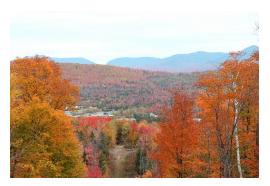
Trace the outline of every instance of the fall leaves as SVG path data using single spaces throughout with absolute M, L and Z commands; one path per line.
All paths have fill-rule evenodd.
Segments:
M 62 112 L 53 110 L 47 103 L 40 103 L 39 100 L 33 100 L 29 105 L 24 107 L 21 113 L 15 116 L 19 119 L 15 123 L 16 126 L 13 127 L 11 133 L 11 177 L 80 177 L 83 173 L 83 165 L 80 160 L 79 144 L 73 133 L 73 130 L 69 120 Z
M 84 165 L 81 158 L 80 145 L 75 135 L 69 118 L 64 115 L 63 109 L 74 105 L 78 95 L 78 89 L 61 78 L 60 70 L 56 64 L 44 57 L 37 56 L 33 58 L 24 58 L 15 60 L 11 62 L 11 124 L 10 131 L 11 137 L 10 141 L 11 145 L 11 152 L 10 156 L 11 160 L 11 177 L 79 177 L 84 176 L 85 172 Z
M 79 89 L 62 78 L 60 68 L 46 57 L 36 56 L 32 58 L 17 59 L 11 62 L 11 121 L 10 125 L 11 143 L 10 163 L 11 167 L 11 177 L 111 177 L 114 171 L 119 171 L 119 162 L 112 162 L 116 152 L 121 152 L 127 156 L 123 161 L 125 166 L 121 171 L 129 175 L 140 177 L 175 177 L 179 178 L 192 177 L 258 177 L 259 173 L 258 165 L 259 161 L 259 142 L 258 138 L 259 132 L 259 75 L 258 52 L 248 59 L 240 61 L 235 53 L 230 60 L 224 62 L 217 71 L 207 72 L 202 75 L 196 84 L 197 91 L 190 94 L 183 90 L 173 92 L 171 104 L 161 110 L 162 118 L 151 123 L 144 121 L 137 122 L 125 120 L 118 120 L 111 117 L 90 117 L 71 119 L 64 115 L 63 109 L 67 108 L 72 109 L 79 96 Z
M 154 142 L 154 138 L 157 128 L 155 124 L 148 124 L 143 122 L 137 123 L 133 121 L 114 120 L 110 117 L 101 117 L 91 116 L 93 117 L 77 118 L 73 119 L 74 126 L 78 137 L 83 146 L 83 158 L 88 170 L 88 177 L 117 177 L 121 176 L 126 177 L 129 175 L 134 176 L 143 176 L 146 171 L 151 169 L 151 161 L 149 157 L 150 153 L 152 150 Z M 121 155 L 122 159 L 118 159 Z
M 30 102 L 35 96 L 41 101 L 47 102 L 52 108 L 57 109 L 63 110 L 67 107 L 73 106 L 76 102 L 79 97 L 79 92 L 78 88 L 70 84 L 68 81 L 61 78 L 61 72 L 59 66 L 45 57 L 36 56 L 32 58 L 20 58 L 15 60 L 11 62 L 11 90 L 12 106 L 15 102 L 26 103 Z
M 202 88 L 198 100 L 198 104 L 201 109 L 201 115 L 203 123 L 211 133 L 214 133 L 215 137 L 210 141 L 217 146 L 217 152 L 219 158 L 220 174 L 221 177 L 254 177 L 258 176 L 258 160 L 255 156 L 258 145 L 256 141 L 258 130 L 258 105 L 258 83 L 259 73 L 258 60 L 253 57 L 259 55 L 255 54 L 250 59 L 243 61 L 238 61 L 234 56 L 231 60 L 227 61 L 221 66 L 219 71 L 204 75 L 197 84 Z M 248 149 L 254 149 L 253 157 L 247 159 L 251 159 L 254 169 L 250 170 L 242 161 L 247 158 L 245 152 Z M 254 172 L 254 174 L 250 174 L 250 172 Z
M 160 167 L 160 172 L 162 177 L 179 177 L 179 178 L 191 176 L 192 175 L 190 167 L 194 164 L 191 158 L 194 154 L 193 151 L 196 147 L 197 140 L 196 127 L 192 117 L 192 113 L 193 103 L 191 98 L 187 95 L 182 92 L 176 92 L 173 98 L 173 103 L 171 107 L 165 112 L 165 120 L 160 125 L 160 133 L 157 134 L 156 141 L 158 145 L 156 152 L 154 152 L 153 158 L 157 161 Z
M 223 64 L 218 71 L 207 73 L 201 77 L 197 84 L 199 88 L 199 92 L 195 100 L 185 93 L 181 92 L 174 95 L 174 102 L 165 113 L 166 117 L 160 125 L 160 132 L 156 137 L 157 147 L 156 152 L 154 152 L 153 157 L 159 164 L 161 177 L 258 177 L 258 124 L 259 126 L 258 117 L 258 80 L 259 76 L 258 67 L 258 54 L 254 54 L 250 59 L 244 61 L 240 61 L 234 56 Z M 192 119 L 198 114 L 201 120 L 196 125 Z M 194 111 L 197 106 L 198 112 Z

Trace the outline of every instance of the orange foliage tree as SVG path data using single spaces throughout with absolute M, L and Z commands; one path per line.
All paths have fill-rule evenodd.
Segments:
M 231 59 L 223 63 L 223 64 L 217 72 L 210 72 L 202 76 L 199 81 L 200 93 L 198 100 L 198 105 L 201 111 L 202 123 L 211 136 L 211 145 L 217 146 L 215 154 L 218 154 L 219 168 L 219 177 L 254 177 L 258 176 L 258 158 L 255 157 L 258 155 L 256 138 L 258 135 L 258 79 L 259 75 L 258 58 L 258 53 L 256 53 L 249 59 L 242 61 L 238 60 L 238 54 L 233 53 Z
M 171 107 L 167 109 L 164 114 L 165 116 L 164 121 L 160 125 L 160 131 L 156 137 L 157 148 L 152 157 L 155 161 L 156 160 L 160 170 L 161 177 L 191 177 L 194 175 L 195 161 L 196 157 L 195 156 L 196 146 L 197 142 L 196 125 L 193 121 L 192 111 L 193 109 L 193 101 L 190 96 L 183 92 L 176 92 L 173 97 L 173 103 Z
M 39 98 L 42 101 L 48 102 L 50 106 L 55 109 L 59 109 L 63 110 L 66 107 L 73 106 L 76 102 L 79 97 L 79 89 L 71 84 L 66 80 L 61 77 L 61 72 L 59 66 L 48 58 L 40 56 L 33 57 L 19 58 L 11 62 L 11 83 L 13 90 L 17 90 L 19 93 L 12 101 L 18 102 L 22 102 L 27 103 L 31 101 L 34 96 Z

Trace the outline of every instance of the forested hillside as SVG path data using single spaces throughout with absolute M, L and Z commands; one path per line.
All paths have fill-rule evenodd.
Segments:
M 156 112 L 165 104 L 167 104 L 171 96 L 170 90 L 179 89 L 184 89 L 190 93 L 196 89 L 193 85 L 196 81 L 201 73 L 176 73 L 154 72 L 125 68 L 102 65 L 92 65 L 70 64 L 60 64 L 63 74 L 63 78 L 70 81 L 76 85 L 80 86 L 81 103 L 82 105 L 93 106 L 104 109 L 125 109 L 137 107 L 142 107 L 147 108 L 148 112 Z

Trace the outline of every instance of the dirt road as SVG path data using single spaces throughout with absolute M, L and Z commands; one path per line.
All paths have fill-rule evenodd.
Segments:
M 135 150 L 133 149 L 127 149 L 123 147 L 125 146 L 120 145 L 116 145 L 115 147 L 110 150 L 110 154 L 112 158 L 111 160 L 112 168 L 112 177 L 116 178 L 120 178 L 127 177 L 126 171 L 127 163 L 135 163 L 133 162 L 126 162 L 128 157 L 129 156 L 134 155 Z

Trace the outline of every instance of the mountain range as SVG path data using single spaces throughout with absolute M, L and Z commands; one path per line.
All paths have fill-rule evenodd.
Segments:
M 62 63 L 71 63 L 86 64 L 93 64 L 95 63 L 85 58 L 79 57 L 66 58 L 62 58 L 52 57 L 51 59 L 55 61 L 55 62 Z
M 109 61 L 106 65 L 121 67 L 125 67 L 135 69 L 147 70 L 152 71 L 177 72 L 199 72 L 217 69 L 224 61 L 230 58 L 230 54 L 225 52 L 212 52 L 199 51 L 191 53 L 183 54 L 178 54 L 163 58 L 149 57 L 123 57 L 114 59 Z M 55 58 L 54 56 L 53 60 L 59 63 L 68 63 L 91 64 L 96 64 L 88 59 L 82 58 Z M 252 45 L 242 50 L 240 55 L 238 58 L 241 60 L 249 58 L 253 53 L 259 50 L 258 46 Z
M 169 57 L 163 58 L 145 57 L 141 57 L 133 58 L 127 57 L 114 59 L 108 62 L 108 65 L 124 67 L 140 69 L 147 70 L 156 71 L 179 72 L 197 72 L 211 70 L 215 70 L 221 64 L 226 60 L 230 58 L 230 54 L 223 52 L 209 52 L 200 51 L 186 54 L 177 54 Z M 252 45 L 242 50 L 240 55 L 238 58 L 241 60 L 249 58 L 253 53 L 259 50 L 258 46 Z

